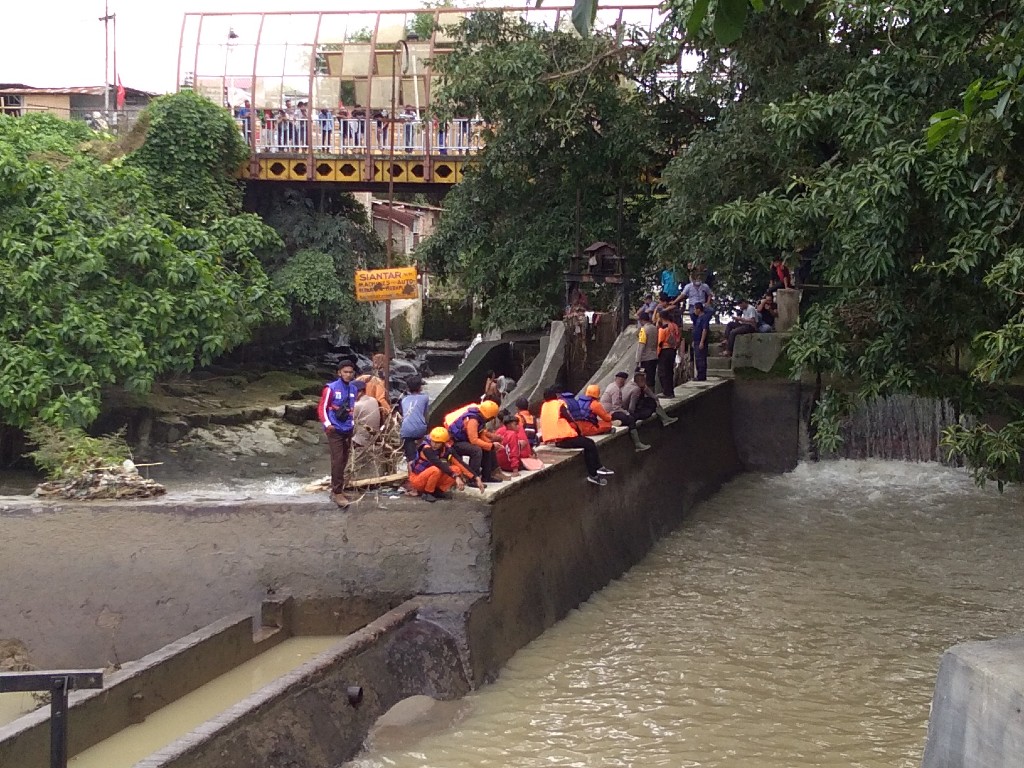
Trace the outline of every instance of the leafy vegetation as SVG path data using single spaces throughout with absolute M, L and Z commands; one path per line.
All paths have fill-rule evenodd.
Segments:
M 241 214 L 228 175 L 243 151 L 237 131 L 223 132 L 224 111 L 207 109 L 190 93 L 161 98 L 152 105 L 146 145 L 135 154 L 103 162 L 92 151 L 100 140 L 85 125 L 40 114 L 17 118 L 0 116 L 0 415 L 0 423 L 23 427 L 36 418 L 53 427 L 87 426 L 98 416 L 103 386 L 118 384 L 134 391 L 146 391 L 158 375 L 203 364 L 248 338 L 255 325 L 284 319 L 284 305 L 258 261 L 257 252 L 281 247 L 276 234 L 252 214 Z M 187 173 L 170 169 L 183 158 L 176 149 L 184 134 L 211 136 L 207 148 L 197 148 Z M 161 158 L 174 147 L 174 159 Z
M 123 431 L 97 437 L 89 436 L 83 429 L 76 427 L 60 428 L 35 420 L 27 428 L 28 438 L 36 447 L 29 455 L 51 480 L 57 480 L 76 477 L 89 470 L 119 466 L 132 455 Z
M 703 261 L 716 270 L 727 295 L 751 295 L 765 289 L 769 259 L 782 254 L 808 285 L 801 323 L 787 351 L 798 373 L 810 372 L 826 385 L 813 422 L 822 449 L 837 449 L 846 412 L 861 403 L 891 394 L 909 393 L 950 399 L 966 418 L 944 438 L 950 451 L 967 459 L 979 480 L 1020 481 L 1024 410 L 1006 387 L 1024 372 L 1024 269 L 1020 104 L 1024 79 L 1024 4 L 1019 0 L 910 0 L 900 4 L 830 0 L 668 0 L 664 22 L 651 38 L 617 29 L 618 38 L 565 36 L 477 13 L 462 28 L 462 51 L 444 64 L 446 109 L 482 115 L 495 130 L 477 171 L 447 199 L 448 217 L 428 250 L 435 268 L 455 273 L 484 304 L 490 323 L 514 328 L 525 317 L 551 316 L 559 298 L 558 272 L 573 244 L 574 196 L 581 190 L 583 241 L 605 237 L 613 217 L 606 190 L 621 183 L 634 201 L 636 169 L 667 151 L 675 153 L 662 174 L 667 198 L 631 211 L 644 219 L 630 246 L 651 245 L 652 263 L 675 264 Z M 580 0 L 577 17 L 593 20 L 594 0 Z
M 908 392 L 952 399 L 965 415 L 983 419 L 981 426 L 954 428 L 946 443 L 975 466 L 978 479 L 1020 480 L 1020 405 L 995 388 L 1020 372 L 1024 354 L 1021 295 L 1024 260 L 1020 244 L 1020 179 L 1018 117 L 1010 107 L 1020 60 L 1007 55 L 1007 41 L 1020 39 L 1021 2 L 936 2 L 921 0 L 902 4 L 818 2 L 796 17 L 769 10 L 752 18 L 716 81 L 739 68 L 742 77 L 715 123 L 669 166 L 666 177 L 672 198 L 650 225 L 662 252 L 674 245 L 711 248 L 714 240 L 737 253 L 785 253 L 813 264 L 811 282 L 824 286 L 806 310 L 788 352 L 796 365 L 842 385 L 828 388 L 814 419 L 819 444 L 828 451 L 838 447 L 840 423 L 849 407 L 885 395 Z M 716 169 L 716 183 L 702 189 L 696 173 Z M 984 423 L 991 415 L 1011 423 L 998 431 Z M 786 56 L 765 61 L 764 56 L 781 44 Z M 964 96 L 964 110 L 957 115 L 947 109 Z M 956 135 L 968 143 L 941 141 Z
M 284 248 L 264 253 L 263 263 L 275 286 L 289 303 L 294 330 L 315 333 L 339 327 L 355 340 L 371 341 L 378 333 L 370 304 L 355 301 L 354 273 L 356 269 L 384 267 L 384 245 L 371 226 L 365 210 L 352 195 L 344 192 L 316 193 L 314 198 L 297 191 L 268 190 L 249 202 L 264 220 L 282 239 Z
M 479 115 L 485 126 L 486 150 L 478 157 L 478 164 L 447 197 L 441 227 L 418 251 L 437 275 L 457 275 L 459 284 L 477 300 L 487 325 L 521 329 L 536 327 L 558 312 L 564 300 L 563 274 L 577 245 L 577 209 L 579 213 L 579 243 L 582 248 L 597 240 L 617 241 L 617 202 L 620 191 L 626 200 L 622 244 L 634 272 L 644 269 L 647 249 L 641 245 L 638 222 L 643 209 L 651 203 L 642 179 L 663 143 L 652 110 L 643 93 L 621 83 L 620 49 L 610 36 L 581 37 L 562 31 L 540 29 L 496 12 L 476 12 L 461 23 L 462 46 L 439 62 L 442 84 L 438 106 L 443 115 Z

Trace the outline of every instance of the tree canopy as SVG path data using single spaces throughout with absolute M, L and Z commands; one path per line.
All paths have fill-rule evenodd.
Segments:
M 1021 0 L 908 0 L 902 3 L 776 0 L 668 0 L 664 22 L 652 38 L 619 30 L 585 37 L 518 26 L 477 13 L 463 26 L 463 48 L 444 65 L 447 107 L 478 112 L 495 128 L 476 172 L 448 198 L 449 218 L 428 251 L 440 268 L 447 263 L 490 308 L 492 323 L 506 326 L 529 295 L 538 315 L 554 307 L 558 268 L 572 242 L 571 211 L 575 189 L 588 201 L 583 227 L 596 234 L 610 217 L 593 190 L 632 184 L 640 166 L 673 149 L 662 176 L 666 195 L 640 212 L 644 224 L 632 242 L 651 263 L 707 262 L 734 297 L 762 291 L 770 257 L 784 255 L 808 285 L 800 324 L 787 350 L 797 375 L 812 373 L 826 386 L 813 422 L 817 441 L 826 452 L 839 446 L 841 417 L 852 406 L 887 394 L 908 393 L 951 399 L 965 419 L 944 438 L 951 452 L 966 457 L 980 480 L 1021 480 L 1024 414 L 1010 387 L 1024 368 L 1024 267 L 1020 117 L 1024 4 Z
M 184 93 L 159 99 L 150 110 L 146 145 L 134 154 L 101 161 L 111 154 L 108 142 L 83 124 L 43 115 L 0 118 L 0 424 L 23 426 L 36 417 L 54 426 L 89 425 L 99 412 L 102 387 L 115 384 L 143 392 L 162 373 L 191 369 L 245 340 L 256 325 L 284 319 L 284 305 L 261 266 L 256 253 L 281 246 L 276 234 L 253 214 L 242 214 L 227 174 L 244 149 L 227 113 L 191 94 Z M 167 176 L 166 153 L 181 140 L 179 122 L 163 118 L 178 111 L 187 112 L 192 134 L 209 136 L 209 151 L 195 156 L 187 175 Z
M 438 62 L 442 84 L 438 101 L 442 115 L 476 115 L 485 125 L 486 148 L 466 177 L 445 199 L 446 213 L 438 232 L 426 241 L 419 252 L 437 274 L 458 276 L 459 284 L 478 300 L 487 324 L 507 328 L 535 328 L 558 312 L 564 300 L 563 275 L 572 252 L 597 240 L 618 241 L 618 198 L 623 196 L 622 248 L 634 273 L 645 268 L 647 248 L 641 245 L 638 221 L 651 196 L 642 179 L 666 144 L 649 93 L 623 84 L 622 49 L 611 35 L 596 35 L 585 39 L 567 31 L 536 28 L 513 16 L 481 11 L 470 15 L 460 26 L 461 46 Z

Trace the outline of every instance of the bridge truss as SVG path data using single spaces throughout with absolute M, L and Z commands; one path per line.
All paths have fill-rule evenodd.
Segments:
M 438 78 L 431 63 L 450 53 L 456 44 L 452 28 L 476 9 L 422 8 L 395 11 L 187 13 L 182 22 L 178 61 L 178 88 L 191 88 L 230 109 L 253 154 L 242 177 L 273 181 L 341 183 L 354 189 L 373 189 L 396 184 L 404 186 L 456 184 L 483 146 L 485 125 L 478 116 L 467 115 L 439 124 L 429 113 Z M 601 30 L 625 23 L 653 28 L 662 16 L 656 4 L 601 5 L 594 27 Z M 531 0 L 526 8 L 487 8 L 520 15 L 530 22 L 550 28 L 571 27 L 571 5 L 550 0 L 538 9 Z

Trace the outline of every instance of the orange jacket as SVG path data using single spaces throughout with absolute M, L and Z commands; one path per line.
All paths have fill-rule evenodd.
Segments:
M 356 379 L 365 382 L 367 395 L 377 400 L 381 411 L 382 421 L 391 412 L 392 407 L 388 399 L 387 390 L 382 380 L 375 375 L 365 374 Z
M 659 353 L 665 349 L 678 349 L 681 341 L 681 335 L 678 326 L 674 323 L 669 322 L 666 328 L 659 327 L 658 332 L 658 349 Z
M 486 430 L 481 430 L 477 419 L 470 418 L 465 421 L 465 428 L 468 442 L 485 450 L 492 450 L 493 444 L 497 439 L 493 434 Z M 479 408 L 479 404 L 471 403 L 447 414 L 443 420 L 443 424 L 446 428 L 450 428 L 458 418 L 470 408 Z
M 612 417 L 598 399 L 594 399 L 590 405 L 590 410 L 593 415 L 597 417 L 598 421 L 596 425 L 586 420 L 577 422 L 582 434 L 586 436 L 593 436 L 607 433 L 612 430 Z
M 578 436 L 579 432 L 574 421 L 567 419 L 563 411 L 566 407 L 560 397 L 543 403 L 540 418 L 540 425 L 543 442 L 547 443 Z

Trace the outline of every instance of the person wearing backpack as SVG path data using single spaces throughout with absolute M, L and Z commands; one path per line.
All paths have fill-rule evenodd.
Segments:
M 469 404 L 446 415 L 442 423 L 449 431 L 456 455 L 469 457 L 469 466 L 474 474 L 482 476 L 485 482 L 502 482 L 505 478 L 498 468 L 494 450 L 501 444 L 492 433 L 486 430 L 485 424 L 499 414 L 499 406 L 492 401 L 486 400 L 479 404 Z
M 582 449 L 587 472 L 587 481 L 598 486 L 608 485 L 605 476 L 615 474 L 612 470 L 605 468 L 602 464 L 596 444 L 591 438 L 583 436 L 578 425 L 571 415 L 565 398 L 559 394 L 557 388 L 551 387 L 544 391 L 544 402 L 541 409 L 540 419 L 541 435 L 544 443 L 566 449 Z
M 601 392 L 599 386 L 595 384 L 587 386 L 585 394 L 577 398 L 581 412 L 581 416 L 577 421 L 582 434 L 589 437 L 612 432 L 612 417 L 602 404 L 600 398 Z
M 677 324 L 663 314 L 659 317 L 658 340 L 658 373 L 662 391 L 662 396 L 669 398 L 674 398 L 674 378 L 675 360 L 681 341 L 681 332 Z

